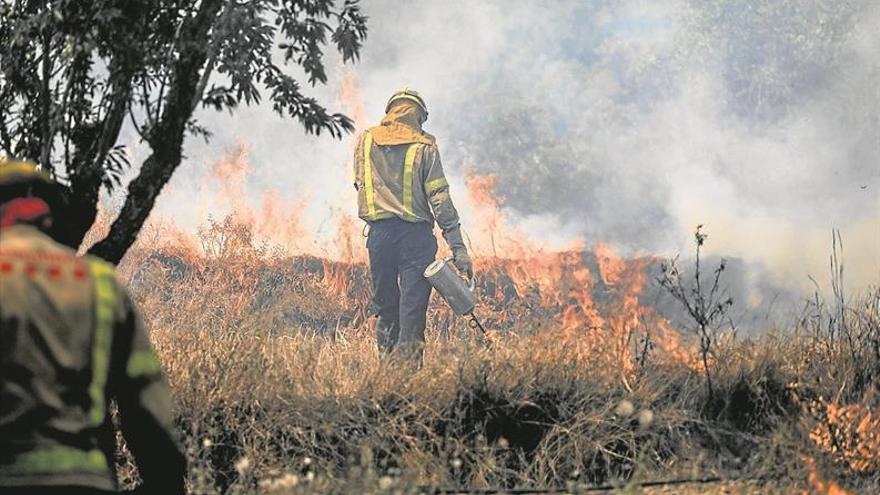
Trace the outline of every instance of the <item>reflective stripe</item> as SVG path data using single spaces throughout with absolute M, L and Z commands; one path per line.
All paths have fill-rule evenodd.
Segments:
M 367 216 L 369 220 L 376 220 L 376 210 L 373 185 L 371 153 L 373 139 L 370 132 L 366 132 L 364 138 L 364 192 L 367 205 Z
M 109 465 L 103 452 L 97 449 L 87 450 L 82 450 L 73 447 L 59 446 L 43 447 L 15 455 L 11 464 L 0 465 L 0 474 L 45 474 L 74 471 L 87 471 L 103 473 L 109 472 Z
M 403 180 L 403 205 L 404 213 L 410 220 L 415 218 L 413 210 L 413 173 L 415 157 L 420 145 L 419 143 L 414 143 L 408 147 L 405 158 Z
M 95 309 L 95 329 L 92 358 L 92 381 L 89 388 L 89 394 L 92 402 L 89 414 L 89 419 L 92 425 L 97 426 L 102 424 L 105 417 L 106 401 L 104 392 L 108 377 L 114 312 L 116 300 L 114 277 L 112 268 L 103 262 L 93 261 L 89 264 L 94 283 L 96 304 Z
M 430 194 L 435 191 L 443 187 L 448 186 L 448 180 L 444 177 L 432 180 L 426 183 L 425 186 L 426 193 Z
M 154 353 L 149 350 L 134 351 L 129 358 L 126 370 L 128 377 L 154 376 L 160 374 L 162 370 L 161 364 Z

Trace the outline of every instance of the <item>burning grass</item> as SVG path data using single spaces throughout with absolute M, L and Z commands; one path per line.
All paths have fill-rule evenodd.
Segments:
M 622 260 L 609 253 L 575 252 L 540 255 L 531 260 L 482 259 L 481 310 L 494 330 L 490 349 L 435 300 L 430 310 L 428 351 L 423 369 L 378 357 L 372 337 L 364 264 L 285 255 L 252 245 L 251 238 L 231 221 L 211 224 L 202 231 L 203 251 L 189 243 L 134 249 L 121 268 L 150 325 L 151 335 L 169 377 L 177 407 L 178 423 L 191 465 L 189 480 L 192 493 L 419 493 L 425 486 L 516 487 L 573 487 L 595 483 L 635 483 L 648 479 L 702 476 L 743 477 L 775 480 L 748 486 L 757 491 L 829 493 L 843 486 L 868 493 L 878 490 L 876 389 L 880 368 L 877 293 L 863 305 L 847 307 L 846 327 L 829 315 L 839 314 L 815 303 L 793 327 L 746 340 L 724 333 L 716 340 L 712 362 L 715 395 L 707 396 L 695 345 L 639 301 L 652 265 L 650 259 Z
M 192 493 L 431 493 L 430 487 L 577 487 L 606 482 L 626 488 L 645 480 L 715 476 L 751 479 L 725 488 L 736 493 L 847 493 L 842 487 L 871 494 L 880 491 L 877 397 L 880 378 L 880 289 L 857 301 L 847 301 L 839 290 L 829 305 L 816 298 L 787 329 L 771 328 L 755 337 L 715 332 L 704 356 L 696 332 L 678 331 L 651 303 L 651 281 L 660 274 L 660 261 L 652 257 L 622 258 L 600 243 L 587 250 L 580 241 L 560 251 L 549 251 L 530 241 L 504 217 L 490 177 L 472 177 L 468 186 L 482 226 L 471 238 L 477 271 L 478 313 L 489 330 L 490 347 L 436 298 L 429 309 L 427 353 L 423 369 L 377 355 L 366 270 L 358 225 L 338 220 L 338 236 L 326 250 L 334 259 L 273 249 L 269 242 L 297 249 L 302 226 L 296 218 L 267 222 L 261 217 L 275 209 L 271 194 L 261 207 L 248 206 L 242 187 L 247 168 L 241 151 L 211 169 L 230 186 L 221 191 L 226 203 L 245 204 L 221 220 L 207 219 L 196 240 L 164 222 L 152 222 L 119 268 L 144 314 L 173 390 L 181 434 L 190 462 L 189 484 Z M 130 486 L 136 478 L 128 459 L 122 472 L 123 483 Z M 692 493 L 712 491 L 723 485 L 703 485 Z M 707 365 L 714 387 L 706 389 Z

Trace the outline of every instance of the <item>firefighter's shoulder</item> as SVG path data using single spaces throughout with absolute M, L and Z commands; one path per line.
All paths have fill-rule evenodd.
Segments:
M 88 263 L 80 257 L 71 249 L 54 241 L 47 235 L 32 226 L 13 226 L 4 229 L 0 246 L 0 275 L 11 276 L 24 276 L 44 279 L 49 282 L 84 281 L 89 277 Z

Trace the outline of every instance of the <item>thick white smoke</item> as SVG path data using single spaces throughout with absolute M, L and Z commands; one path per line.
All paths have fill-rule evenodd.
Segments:
M 880 34 L 880 4 L 872 0 L 763 2 L 758 0 L 566 1 L 542 3 L 523 0 L 408 2 L 373 0 L 364 3 L 371 31 L 358 65 L 338 66 L 328 86 L 312 92 L 335 110 L 352 111 L 338 96 L 344 76 L 354 76 L 360 86 L 365 126 L 377 123 L 390 92 L 406 83 L 425 94 L 431 113 L 426 129 L 436 135 L 466 229 L 474 221 L 463 186 L 466 173 L 495 173 L 507 213 L 536 238 L 562 242 L 579 236 L 588 244 L 605 240 L 626 253 L 642 252 L 668 254 L 690 251 L 690 234 L 696 223 L 706 224 L 710 253 L 741 258 L 757 273 L 770 274 L 773 284 L 810 291 L 809 275 L 826 280 L 831 228 L 842 230 L 849 286 L 857 289 L 880 281 Z M 253 173 L 247 186 L 254 195 L 271 187 L 290 199 L 310 195 L 307 219 L 319 235 L 330 227 L 333 211 L 356 215 L 350 179 L 351 139 L 306 136 L 298 123 L 279 119 L 268 106 L 241 110 L 232 117 L 203 110 L 198 119 L 216 134 L 209 145 L 190 139 L 187 159 L 158 207 L 161 214 L 183 215 L 184 223 L 198 221 L 190 207 L 207 166 L 240 141 L 247 141 Z

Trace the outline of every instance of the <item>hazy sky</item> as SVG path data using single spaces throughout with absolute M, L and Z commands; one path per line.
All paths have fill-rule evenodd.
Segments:
M 710 252 L 741 258 L 780 285 L 809 290 L 808 275 L 827 280 L 832 227 L 842 230 L 848 279 L 853 287 L 880 282 L 880 49 L 880 2 L 872 1 L 578 1 L 414 1 L 370 0 L 362 3 L 369 20 L 369 35 L 359 63 L 342 67 L 335 55 L 328 56 L 329 85 L 307 90 L 335 111 L 364 112 L 359 125 L 375 125 L 392 90 L 406 84 L 424 93 L 431 113 L 426 129 L 436 135 L 466 231 L 479 229 L 463 184 L 468 173 L 495 173 L 507 216 L 535 239 L 558 245 L 579 237 L 588 245 L 605 240 L 623 252 L 671 254 L 689 250 L 690 232 L 698 222 L 707 225 Z M 294 203 L 307 198 L 306 227 L 320 235 L 330 235 L 333 212 L 356 216 L 355 199 L 350 179 L 352 138 L 308 137 L 296 122 L 279 118 L 265 106 L 239 110 L 234 116 L 201 110 L 198 119 L 215 133 L 209 145 L 190 137 L 185 148 L 188 157 L 159 201 L 159 214 L 176 217 L 191 229 L 204 219 L 205 208 L 191 208 L 198 202 L 220 212 L 211 199 L 219 185 L 209 179 L 210 165 L 244 142 L 251 170 L 246 187 L 255 204 L 267 189 Z M 343 78 L 356 82 L 361 94 L 354 106 L 340 97 Z

